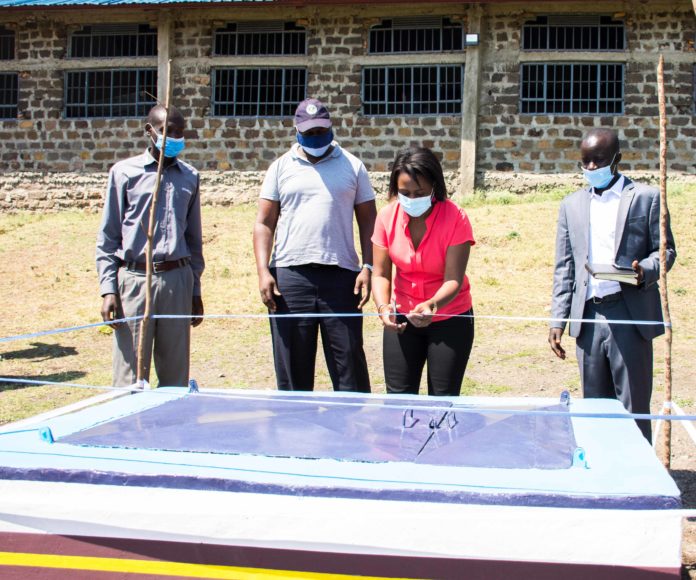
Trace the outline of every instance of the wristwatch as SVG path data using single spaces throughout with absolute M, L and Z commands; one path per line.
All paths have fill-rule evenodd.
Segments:
M 365 268 L 366 268 L 371 272 L 373 271 L 373 267 L 372 265 L 367 263 L 363 263 L 361 266 L 361 270 Z

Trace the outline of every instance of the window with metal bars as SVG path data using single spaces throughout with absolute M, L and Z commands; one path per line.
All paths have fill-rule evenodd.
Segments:
M 218 68 L 213 70 L 213 116 L 253 117 L 273 117 L 292 116 L 299 102 L 306 98 L 307 71 L 303 68 Z
M 101 24 L 99 25 L 85 26 L 79 31 L 71 33 L 69 43 L 68 56 L 72 58 L 103 58 L 126 57 L 148 57 L 157 55 L 157 30 L 146 24 Z
M 15 59 L 15 32 L 4 27 L 0 26 L 0 60 L 11 60 Z
M 623 51 L 625 47 L 625 26 L 623 21 L 615 20 L 608 16 L 591 15 L 587 16 L 565 15 L 551 15 L 549 16 L 539 16 L 535 21 L 528 21 L 523 25 L 522 48 L 526 50 L 587 51 Z
M 271 22 L 247 22 L 229 23 L 226 27 L 215 30 L 214 35 L 214 56 L 264 56 L 303 55 L 307 53 L 307 43 L 306 30 L 292 22 L 273 21 Z
M 412 52 L 429 52 L 462 51 L 464 44 L 464 31 L 461 23 L 454 23 L 447 18 L 433 17 L 406 17 L 386 20 L 370 29 L 368 54 L 377 54 Z
M 112 69 L 105 70 L 67 71 L 65 75 L 65 116 L 69 118 L 92 117 L 144 117 L 156 102 L 154 95 L 157 95 L 157 69 Z
M 428 65 L 367 67 L 362 70 L 362 91 L 363 115 L 456 115 L 461 113 L 464 66 L 458 65 Z
M 535 63 L 521 65 L 521 99 L 520 112 L 527 114 L 575 114 L 598 115 L 617 115 L 623 113 L 624 82 L 624 65 L 609 63 L 583 63 L 541 64 Z
M 0 73 L 0 118 L 5 119 L 16 119 L 18 114 L 18 73 L 9 72 L 11 73 Z

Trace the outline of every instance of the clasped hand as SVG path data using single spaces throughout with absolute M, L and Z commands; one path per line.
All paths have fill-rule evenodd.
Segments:
M 424 302 L 415 306 L 410 313 L 405 315 L 407 319 L 414 327 L 421 328 L 427 327 L 432 322 L 434 313 L 429 302 Z M 405 322 L 397 323 L 397 310 L 400 305 L 396 304 L 386 304 L 379 308 L 380 319 L 385 329 L 401 333 L 406 329 L 407 323 Z

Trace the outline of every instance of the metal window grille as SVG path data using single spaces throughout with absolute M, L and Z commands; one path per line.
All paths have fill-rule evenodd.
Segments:
M 92 117 L 143 117 L 156 102 L 154 96 L 157 92 L 157 69 L 112 69 L 105 70 L 69 71 L 65 72 L 65 116 L 69 118 Z
M 522 48 L 526 50 L 596 51 L 621 51 L 625 49 L 625 26 L 623 21 L 614 20 L 608 16 L 571 16 L 555 15 L 553 16 L 540 16 L 534 21 L 528 21 L 523 26 Z
M 521 71 L 521 113 L 532 114 L 565 114 L 614 115 L 623 113 L 624 81 L 624 64 L 593 63 L 539 64 L 522 64 Z
M 362 89 L 363 115 L 454 115 L 461 114 L 462 96 L 462 88 L 464 69 L 463 65 L 436 65 L 434 66 L 403 66 L 365 67 L 362 72 Z
M 120 24 L 110 25 L 98 25 L 86 26 L 81 30 L 70 35 L 69 50 L 69 58 L 103 58 L 126 57 L 145 57 L 157 55 L 157 30 L 146 24 Z
M 428 52 L 461 51 L 464 45 L 464 32 L 462 24 L 451 22 L 448 18 L 430 17 L 414 17 L 412 18 L 397 18 L 383 21 L 380 25 L 375 26 L 370 29 L 368 54 L 375 54 L 411 52 Z
M 0 26 L 0 60 L 13 60 L 15 57 L 15 32 Z
M 306 30 L 292 22 L 275 22 L 255 22 L 229 23 L 225 28 L 217 29 L 214 34 L 214 56 L 260 56 L 303 55 L 307 53 L 307 39 Z
M 18 114 L 18 73 L 0 73 L 0 118 L 5 119 L 16 119 Z
M 297 104 L 306 98 L 307 71 L 303 68 L 219 68 L 213 70 L 213 115 L 218 116 L 251 117 L 277 117 L 293 115 Z

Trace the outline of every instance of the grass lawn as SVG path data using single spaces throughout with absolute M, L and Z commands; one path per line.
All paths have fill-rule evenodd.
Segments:
M 477 242 L 468 267 L 477 318 L 475 342 L 465 380 L 464 394 L 556 396 L 564 389 L 581 396 L 572 338 L 564 341 L 570 357 L 565 362 L 555 358 L 547 344 L 547 326 L 544 321 L 504 319 L 487 317 L 547 317 L 549 313 L 556 217 L 561 191 L 529 196 L 502 195 L 487 199 L 476 197 L 456 200 L 469 212 Z M 0 293 L 3 309 L 1 337 L 99 321 L 100 302 L 93 256 L 99 215 L 69 212 L 47 215 L 24 213 L 0 216 Z M 207 314 L 261 314 L 265 311 L 259 299 L 251 241 L 255 206 L 240 206 L 229 208 L 203 208 L 206 266 L 202 284 Z M 191 375 L 203 387 L 275 388 L 268 321 L 248 319 L 207 320 L 193 332 Z M 0 376 L 95 385 L 110 385 L 111 368 L 111 330 L 102 327 L 0 344 Z M 688 413 L 696 413 L 696 309 L 696 279 L 691 275 L 696 257 L 696 214 L 693 209 L 696 186 L 676 186 L 670 189 L 670 206 L 678 253 L 677 262 L 669 277 L 670 301 L 673 324 L 673 386 L 675 399 Z M 0 424 L 20 419 L 97 393 L 79 388 L 41 387 L 0 383 Z M 696 507 L 696 458 L 693 445 L 679 425 L 674 425 L 673 474 L 682 491 L 685 507 Z M 366 350 L 374 392 L 384 392 L 381 352 L 381 326 L 375 317 L 365 319 Z M 687 522 L 684 535 L 685 574 L 696 576 L 696 522 Z M 663 341 L 655 340 L 655 390 L 652 407 L 658 411 L 663 399 Z M 320 353 L 317 364 L 317 389 L 329 389 L 330 382 Z M 366 311 L 375 313 L 372 302 Z

